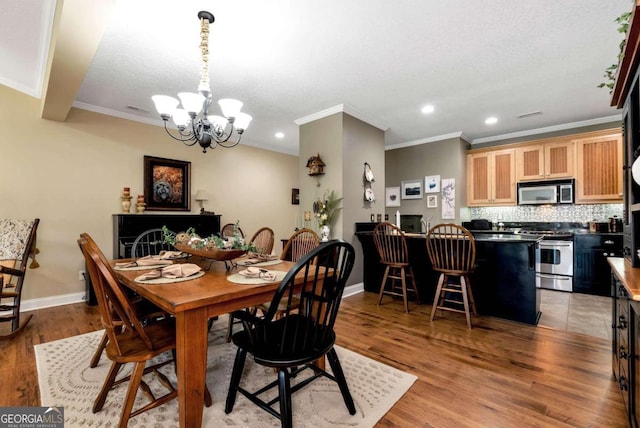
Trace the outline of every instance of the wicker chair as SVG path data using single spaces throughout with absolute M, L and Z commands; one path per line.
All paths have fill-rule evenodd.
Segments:
M 256 232 L 251 239 L 250 242 L 256 249 L 255 252 L 258 254 L 262 254 L 269 255 L 273 251 L 274 241 L 274 234 L 273 230 L 268 227 L 263 227 Z
M 474 271 L 476 250 L 474 236 L 465 228 L 455 224 L 439 224 L 429 230 L 426 241 L 428 254 L 433 270 L 440 273 L 431 313 L 432 322 L 438 309 L 456 312 L 460 312 L 465 314 L 468 328 L 471 330 L 470 307 L 475 317 L 477 312 L 470 283 L 470 276 Z M 450 280 L 457 277 L 456 281 Z M 461 297 L 456 300 L 455 296 Z
M 235 224 L 231 223 L 228 223 L 223 226 L 219 235 L 223 238 L 234 237 L 234 234 Z M 238 226 L 238 231 L 241 237 L 244 239 L 245 235 L 241 228 L 239 227 Z
M 36 245 L 36 233 L 39 223 L 39 218 L 34 220 L 22 220 L 0 219 L 0 311 L 5 313 L 0 318 L 0 323 L 7 323 L 9 328 L 0 332 L 0 340 L 12 338 L 24 329 L 34 315 L 29 314 L 21 323 L 20 314 L 21 295 L 27 267 L 34 269 L 39 266 L 34 257 L 38 252 Z M 30 257 L 32 263 L 27 263 Z

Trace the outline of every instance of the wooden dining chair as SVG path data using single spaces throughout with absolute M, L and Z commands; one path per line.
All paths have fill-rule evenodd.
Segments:
M 293 233 L 284 246 L 280 259 L 285 260 L 294 261 L 294 262 L 299 260 L 306 254 L 313 249 L 317 247 L 320 243 L 319 237 L 315 231 L 304 228 Z
M 409 262 L 408 249 L 405 236 L 400 228 L 388 222 L 382 222 L 377 225 L 373 231 L 374 242 L 381 262 L 385 267 L 385 269 L 379 292 L 378 305 L 380 305 L 384 294 L 402 297 L 404 302 L 405 312 L 409 313 L 408 299 L 407 278 L 409 279 L 412 287 L 411 290 L 415 295 L 417 303 L 421 303 L 415 281 L 413 270 Z
M 431 312 L 431 321 L 433 321 L 438 309 L 456 312 L 465 313 L 468 329 L 472 329 L 470 311 L 477 317 L 477 312 L 470 282 L 470 275 L 474 272 L 476 251 L 474 236 L 464 227 L 454 224 L 438 224 L 430 229 L 426 238 L 427 251 L 433 270 L 440 273 L 435 294 Z
M 0 314 L 0 322 L 9 327 L 0 331 L 0 340 L 12 338 L 25 328 L 32 318 L 32 313 L 21 321 L 20 316 L 21 296 L 27 268 L 38 268 L 38 264 L 35 260 L 35 256 L 38 252 L 36 245 L 36 233 L 39 223 L 39 218 L 33 220 L 0 219 Z
M 235 224 L 231 223 L 228 223 L 223 226 L 221 230 L 220 235 L 223 239 L 225 238 L 234 237 L 235 231 Z M 243 240 L 245 237 L 245 235 L 241 228 L 238 225 L 238 232 Z
M 268 227 L 262 227 L 254 234 L 249 243 L 255 248 L 255 253 L 265 255 L 269 255 L 273 251 L 274 241 L 274 233 L 272 229 Z
M 142 298 L 138 295 L 128 289 L 124 289 L 128 296 L 130 301 L 134 308 L 139 319 L 146 323 L 154 320 L 160 318 L 167 316 L 165 312 L 147 300 Z M 108 334 L 106 330 L 101 340 L 90 361 L 89 367 L 93 368 L 97 367 L 108 342 Z M 97 244 L 89 234 L 83 233 L 81 237 L 89 242 L 90 245 L 95 248 L 99 248 Z M 117 319 L 118 315 L 115 311 L 113 314 L 114 319 Z M 125 328 L 124 323 L 121 328 L 121 330 Z
M 234 334 L 232 339 L 237 348 L 236 356 L 229 384 L 229 388 L 224 411 L 229 414 L 233 409 L 238 391 L 259 407 L 281 420 L 281 427 L 292 427 L 293 413 L 291 395 L 316 379 L 323 376 L 337 383 L 346 407 L 352 416 L 357 412 L 337 354 L 334 348 L 336 337 L 334 328 L 346 282 L 351 272 L 355 258 L 355 251 L 352 245 L 343 241 L 335 240 L 320 245 L 300 259 L 282 280 L 271 301 L 270 310 L 261 318 L 244 310 L 233 314 L 242 320 L 243 330 Z M 252 354 L 254 363 L 277 370 L 277 380 L 254 392 L 240 385 L 247 353 Z M 332 370 L 332 375 L 312 363 L 326 356 Z M 262 395 L 277 386 L 278 396 L 272 399 Z M 285 317 L 276 318 L 276 308 L 285 305 Z M 279 402 L 279 413 L 271 406 Z M 308 368 L 312 372 L 307 376 L 303 375 Z M 297 379 L 295 385 L 291 385 L 291 378 Z M 299 295 L 300 299 L 293 299 L 293 295 Z M 314 262 L 323 259 L 322 265 Z
M 162 250 L 176 251 L 172 244 L 165 242 L 165 234 L 162 228 L 155 228 L 147 230 L 136 237 L 132 244 L 131 255 L 132 258 L 138 258 L 151 255 L 158 255 Z M 171 235 L 176 236 L 175 232 L 169 231 Z
M 157 407 L 177 397 L 177 390 L 159 369 L 175 361 L 175 318 L 167 317 L 145 323 L 139 318 L 124 288 L 117 279 L 116 275 L 102 252 L 93 242 L 87 234 L 83 234 L 78 243 L 85 259 L 88 271 L 94 285 L 102 322 L 108 336 L 106 353 L 112 363 L 102 388 L 95 400 L 92 410 L 95 414 L 103 408 L 110 390 L 122 383 L 129 382 L 118 426 L 122 428 L 126 427 L 130 418 Z M 169 391 L 156 399 L 142 377 L 152 372 Z M 135 410 L 132 408 L 139 388 L 151 402 Z M 134 368 L 129 376 L 116 380 L 122 366 L 128 363 L 134 363 Z M 166 352 L 170 352 L 167 358 L 147 367 L 148 361 Z M 211 396 L 205 385 L 205 405 L 211 406 Z

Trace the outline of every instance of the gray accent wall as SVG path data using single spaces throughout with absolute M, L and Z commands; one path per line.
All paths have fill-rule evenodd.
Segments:
M 426 194 L 420 199 L 401 199 L 401 207 L 385 207 L 385 213 L 389 215 L 389 222 L 395 222 L 395 214 L 397 209 L 402 214 L 411 214 L 422 215 L 426 220 L 431 217 L 431 226 L 443 222 L 461 223 L 460 217 L 461 209 L 466 210 L 466 153 L 470 144 L 461 138 L 453 138 L 431 143 L 401 148 L 386 151 L 385 158 L 386 187 L 400 187 L 402 181 L 422 179 L 423 189 L 425 176 L 440 175 L 440 179 L 454 178 L 456 186 L 455 191 L 456 202 L 455 219 L 451 220 L 442 220 L 441 212 L 442 208 L 442 199 L 438 193 L 437 208 L 427 208 Z

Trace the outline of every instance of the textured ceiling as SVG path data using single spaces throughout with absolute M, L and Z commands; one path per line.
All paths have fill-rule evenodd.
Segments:
M 593 123 L 613 120 L 620 112 L 611 106 L 608 90 L 597 88 L 607 67 L 615 62 L 621 37 L 614 19 L 635 4 L 628 0 L 536 0 L 525 2 L 509 0 L 473 1 L 400 0 L 300 1 L 291 0 L 153 1 L 131 0 L 119 1 L 76 98 L 75 106 L 160 125 L 150 96 L 160 93 L 174 96 L 180 91 L 195 91 L 199 80 L 198 10 L 210 10 L 216 17 L 210 36 L 210 72 L 213 97 L 241 99 L 254 119 L 242 143 L 293 154 L 298 154 L 298 119 L 342 105 L 345 110 L 383 129 L 387 146 L 426 141 L 460 132 L 469 141 L 482 142 L 503 136 L 582 122 Z M 0 2 L 0 83 L 40 98 L 55 4 L 52 0 L 16 0 Z M 423 115 L 419 110 L 428 102 L 436 107 L 431 115 Z M 483 121 L 489 116 L 498 117 L 498 123 L 488 127 Z M 286 135 L 281 141 L 273 136 L 279 130 Z M 538 111 L 543 113 L 522 118 L 516 116 Z

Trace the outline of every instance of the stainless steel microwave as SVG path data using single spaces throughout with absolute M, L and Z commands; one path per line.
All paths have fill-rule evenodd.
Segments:
M 575 181 L 571 179 L 569 180 L 560 180 L 518 183 L 518 204 L 523 205 L 565 204 L 573 204 L 575 199 L 574 193 Z

